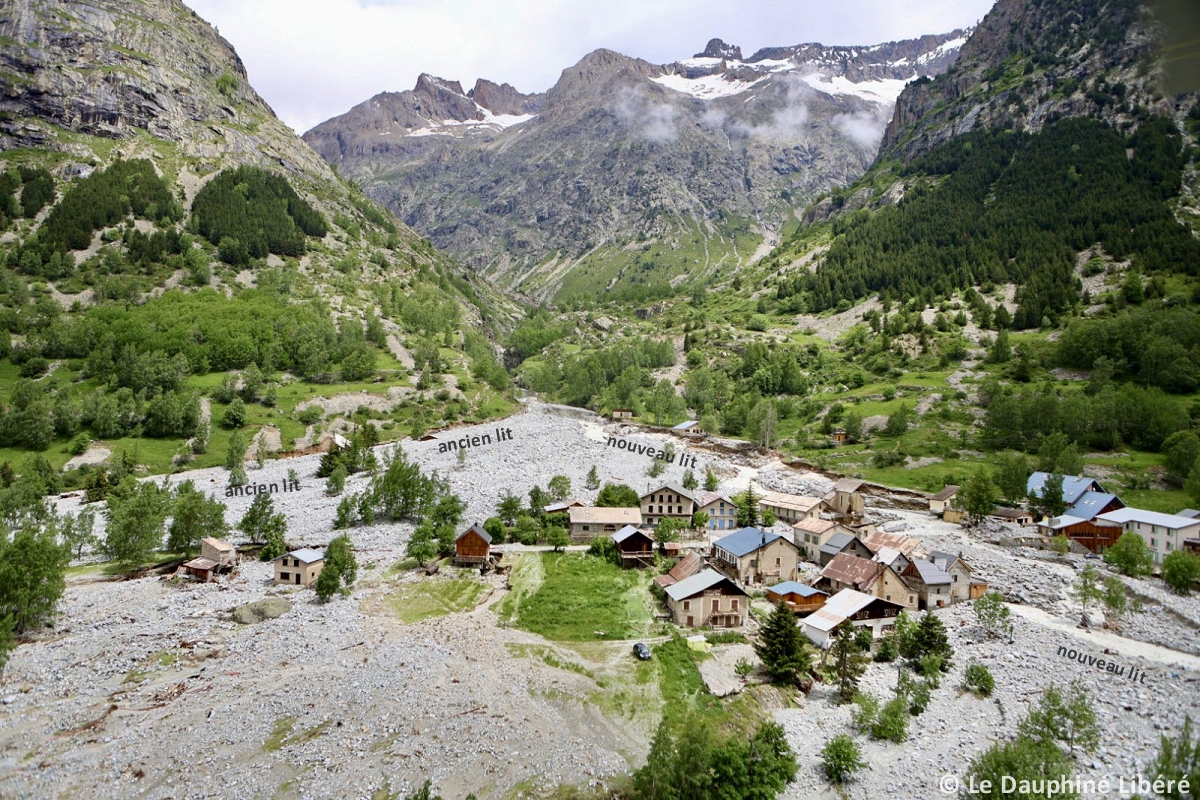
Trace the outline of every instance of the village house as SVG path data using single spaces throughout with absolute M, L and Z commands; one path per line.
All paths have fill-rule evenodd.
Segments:
M 919 595 L 916 589 L 892 568 L 880 562 L 842 554 L 826 565 L 812 585 L 817 588 L 833 594 L 843 589 L 851 589 L 896 603 L 910 609 L 916 609 L 919 602 Z
M 706 436 L 708 432 L 703 429 L 698 421 L 694 420 L 688 420 L 671 428 L 671 432 L 676 435 L 694 438 L 700 438 Z
M 822 608 L 810 614 L 800 622 L 801 628 L 812 643 L 822 648 L 827 648 L 832 641 L 831 632 L 845 622 L 871 630 L 873 639 L 877 640 L 895 627 L 895 619 L 905 609 L 899 604 L 846 588 L 828 599 Z
M 1165 557 L 1176 550 L 1186 549 L 1185 541 L 1200 536 L 1200 520 L 1178 515 L 1149 511 L 1130 507 L 1126 507 L 1101 514 L 1097 518 L 1097 523 L 1113 526 L 1119 533 L 1132 532 L 1141 535 L 1151 551 L 1155 564 L 1161 565 Z
M 456 537 L 455 546 L 455 560 L 457 564 L 464 565 L 486 563 L 489 557 L 492 538 L 480 524 L 476 523 Z
M 1125 507 L 1123 502 L 1113 494 L 1086 490 L 1062 515 L 1038 522 L 1038 531 L 1047 536 L 1066 536 L 1093 552 L 1102 552 L 1113 544 L 1122 532 L 1121 528 L 1102 521 L 1100 516 Z
M 647 525 L 654 526 L 664 518 L 671 517 L 683 520 L 690 526 L 695 507 L 695 495 L 680 485 L 672 483 L 668 483 L 641 496 L 640 500 L 642 517 Z
M 667 573 L 654 577 L 654 582 L 661 587 L 665 588 L 681 581 L 697 573 L 705 566 L 703 560 L 698 553 L 691 552 L 681 558 L 677 564 Z
M 1035 518 L 1032 512 L 1025 509 L 1005 507 L 996 507 L 989 516 L 1006 523 L 1013 524 L 1023 527 L 1035 524 Z
M 897 574 L 902 574 L 912 560 L 906 556 L 902 552 L 892 547 L 885 546 L 882 547 L 872 555 L 871 560 L 875 561 L 889 567 Z
M 836 534 L 844 534 L 853 539 L 853 533 L 835 521 L 818 518 L 809 518 L 792 525 L 794 542 L 801 550 L 806 559 L 815 563 L 819 561 L 820 553 L 820 548 L 824 545 Z
M 832 534 L 818 549 L 817 563 L 822 567 L 828 564 L 837 556 L 842 553 L 869 560 L 873 557 L 873 552 L 859 539 L 847 532 L 843 531 Z
M 295 585 L 308 587 L 313 585 L 322 571 L 324 564 L 324 553 L 307 547 L 284 554 L 274 560 L 275 574 L 274 582 L 278 584 Z
M 861 491 L 864 483 L 860 480 L 849 478 L 842 478 L 835 483 L 822 499 L 825 507 L 840 518 L 847 520 L 855 520 L 861 518 L 865 511 L 865 499 Z
M 794 580 L 798 577 L 800 554 L 794 543 L 785 537 L 756 528 L 745 527 L 717 540 L 713 545 L 712 558 L 716 566 L 743 584 L 760 584 L 768 580 L 775 581 Z
M 759 501 L 760 512 L 771 511 L 775 516 L 777 520 L 793 524 L 804 519 L 819 517 L 821 508 L 821 498 L 799 496 L 769 491 L 763 493 Z
M 638 508 L 580 506 L 568 509 L 571 538 L 576 541 L 588 541 L 601 534 L 612 533 L 627 525 L 640 526 L 642 522 L 641 512 Z
M 929 510 L 932 515 L 941 516 L 950 505 L 961 488 L 956 485 L 946 485 L 943 489 L 933 494 L 928 497 Z
M 634 413 L 632 409 L 623 408 L 621 409 L 613 409 L 611 412 L 611 418 L 614 420 L 627 419 L 631 419 L 634 417 Z
M 653 541 L 647 533 L 631 525 L 627 525 L 611 535 L 611 538 L 615 545 L 623 567 L 639 567 L 652 566 L 654 561 Z
M 1103 487 L 1094 479 L 1083 476 L 1063 475 L 1063 501 L 1068 507 L 1074 505 L 1087 492 L 1104 492 Z M 1026 495 L 1032 498 L 1041 498 L 1047 480 L 1051 477 L 1050 473 L 1038 471 L 1031 474 L 1027 480 Z
M 707 513 L 709 518 L 707 525 L 707 530 L 732 530 L 736 528 L 737 514 L 737 507 L 733 500 L 726 494 L 705 491 L 698 494 L 696 500 L 697 511 Z
M 733 581 L 713 569 L 709 568 L 667 587 L 665 591 L 668 610 L 677 624 L 694 628 L 704 627 L 721 628 L 739 627 L 743 625 L 750 602 L 750 596 Z
M 862 543 L 874 554 L 887 547 L 897 550 L 907 558 L 911 559 L 920 544 L 920 540 L 903 534 L 880 531 L 875 531 L 862 537 Z
M 767 588 L 767 598 L 773 605 L 783 601 L 797 616 L 804 616 L 821 608 L 828 598 L 828 594 L 809 586 L 793 581 L 785 581 Z

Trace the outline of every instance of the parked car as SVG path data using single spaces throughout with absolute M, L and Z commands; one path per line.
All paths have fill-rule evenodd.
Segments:
M 640 642 L 633 645 L 633 653 L 637 659 L 644 661 L 650 660 L 651 654 L 649 649 L 646 644 Z

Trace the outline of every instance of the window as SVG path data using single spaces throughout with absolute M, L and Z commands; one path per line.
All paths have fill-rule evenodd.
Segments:
M 733 599 L 731 604 L 731 608 L 733 612 L 737 612 L 739 609 L 739 599 Z
M 280 577 L 279 575 L 280 580 L 285 581 L 290 580 L 290 572 L 280 572 Z
M 690 610 L 690 601 L 686 600 L 685 600 L 683 604 L 684 611 L 685 610 Z
M 775 564 L 777 567 L 781 566 L 781 561 L 780 557 L 775 559 Z
M 719 613 L 719 602 L 720 602 L 719 598 L 713 598 L 711 602 L 711 613 Z
M 589 531 L 590 529 L 591 528 L 587 525 L 582 525 L 582 530 L 585 531 Z

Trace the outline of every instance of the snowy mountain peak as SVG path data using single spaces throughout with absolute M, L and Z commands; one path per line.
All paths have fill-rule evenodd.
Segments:
M 729 45 L 719 38 L 714 38 L 709 40 L 705 48 L 702 52 L 695 54 L 694 58 L 705 58 L 730 59 L 740 61 L 743 59 L 741 48 L 735 45 Z

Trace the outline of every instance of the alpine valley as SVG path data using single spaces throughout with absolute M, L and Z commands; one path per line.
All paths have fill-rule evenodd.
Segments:
M 275 96 L 270 71 L 293 78 L 296 34 L 331 45 L 320 69 L 361 78 L 358 34 L 381 33 L 401 47 L 420 29 L 452 66 L 485 5 L 363 0 L 293 3 L 160 0 L 0 0 L 0 797 L 660 800 L 1137 796 L 1188 800 L 1200 785 L 1200 38 L 1192 0 L 999 0 L 975 20 L 956 2 L 888 0 L 888 14 L 917 12 L 929 35 L 857 46 L 779 45 L 748 52 L 719 38 L 671 64 L 639 59 L 633 37 L 587 38 L 579 26 L 631 28 L 613 6 L 525 3 L 578 52 L 549 88 L 424 74 L 367 65 L 372 84 L 339 101 L 299 79 Z M 854 32 L 842 4 L 746 2 L 730 9 L 692 0 L 687 12 L 731 41 L 759 14 L 783 42 L 803 39 L 804 18 Z M 288 126 L 298 94 L 334 109 L 379 92 L 300 136 Z M 477 43 L 530 57 L 512 35 Z

